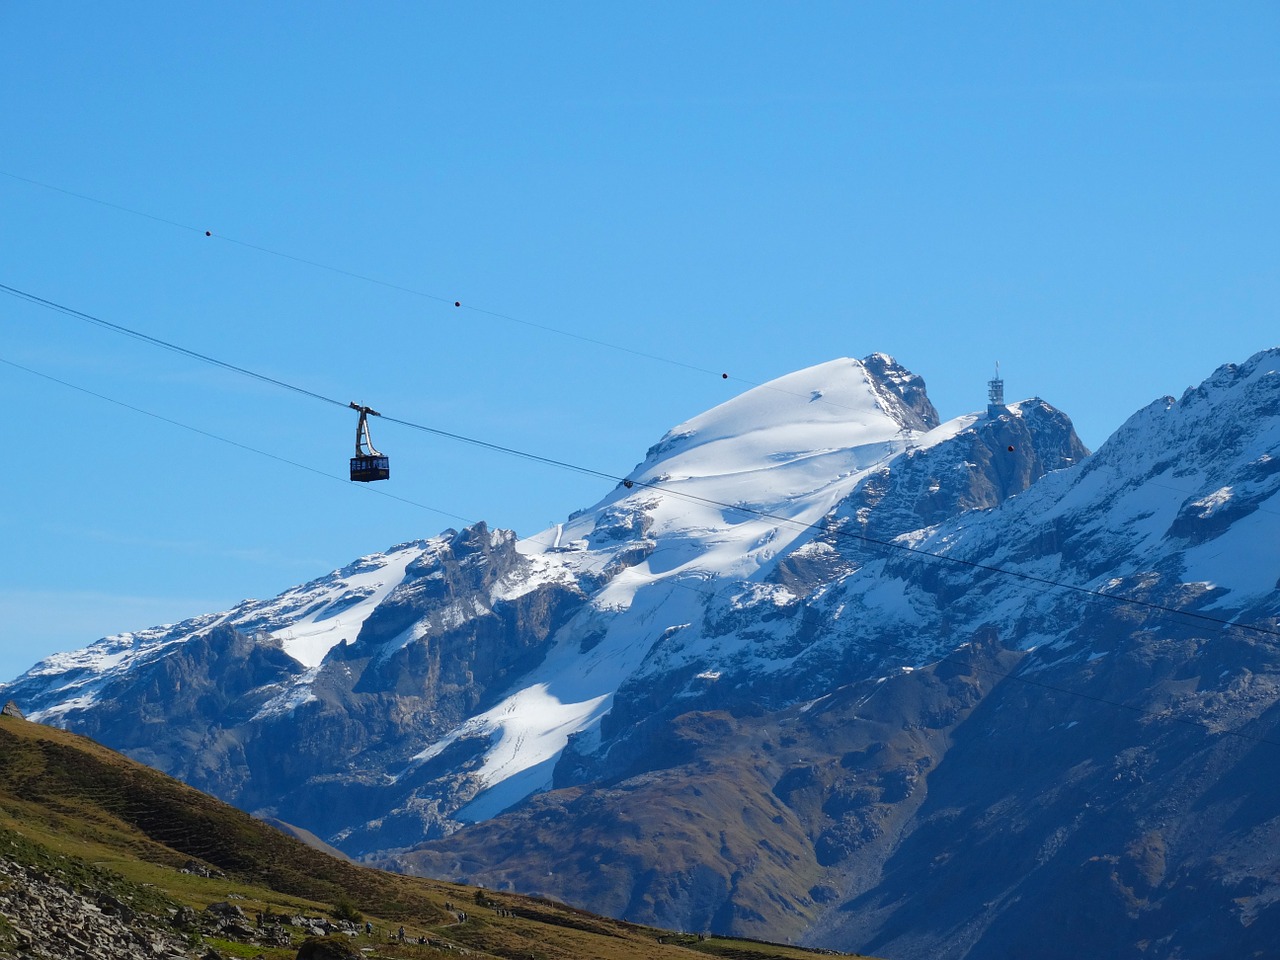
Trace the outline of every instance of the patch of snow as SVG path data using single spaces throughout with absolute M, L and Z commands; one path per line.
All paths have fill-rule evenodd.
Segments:
M 1206 496 L 1192 502 L 1189 506 L 1198 508 L 1198 515 L 1202 520 L 1213 516 L 1220 509 L 1231 501 L 1234 489 L 1230 486 L 1224 486 Z
M 293 684 L 276 696 L 267 701 L 252 719 L 256 721 L 286 714 L 295 710 L 306 703 L 316 701 L 316 697 L 311 688 L 321 669 L 317 666 L 309 669 L 295 680 Z
M 95 691 L 84 695 L 63 701 L 47 709 L 34 711 L 26 716 L 28 720 L 53 726 L 57 726 L 59 720 L 67 714 L 76 711 L 87 709 L 97 701 L 97 695 Z
M 342 641 L 354 642 L 361 628 L 376 607 L 404 580 L 407 566 L 423 554 L 422 544 L 408 544 L 385 554 L 370 555 L 325 580 L 312 583 L 306 597 L 308 611 L 304 616 L 268 632 L 281 641 L 286 653 L 309 669 L 318 666 L 330 650 Z M 298 601 L 298 597 L 285 594 L 279 600 L 281 606 Z
M 530 793 L 550 785 L 550 766 L 564 748 L 570 735 L 586 728 L 603 716 L 612 700 L 612 693 L 577 701 L 563 700 L 547 683 L 538 683 L 518 691 L 490 710 L 469 720 L 443 740 L 417 755 L 414 759 L 421 762 L 439 754 L 447 745 L 463 737 L 488 736 L 490 745 L 479 768 L 472 773 L 472 779 L 482 787 L 474 799 L 455 815 L 462 820 L 480 820 L 494 815 Z
M 1280 580 L 1280 518 L 1267 517 L 1266 522 L 1236 523 L 1214 539 L 1186 549 L 1183 555 L 1185 563 L 1183 577 L 1184 581 L 1204 583 L 1225 590 L 1206 608 L 1211 610 L 1224 605 L 1238 607 L 1246 597 L 1264 596 L 1275 591 Z

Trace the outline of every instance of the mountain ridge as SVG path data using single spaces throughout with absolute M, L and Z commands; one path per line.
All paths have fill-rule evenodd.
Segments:
M 1172 928 L 1185 876 L 1223 892 L 1212 910 L 1216 935 L 1245 946 L 1270 927 L 1272 882 L 1249 849 L 1278 817 L 1267 797 L 1238 796 L 1260 835 L 1216 813 L 1201 820 L 1232 850 L 1255 910 L 1244 924 L 1238 883 L 1212 866 L 1212 850 L 1175 829 L 1197 808 L 1193 756 L 1239 791 L 1250 775 L 1237 769 L 1239 731 L 1270 739 L 1279 689 L 1275 649 L 1255 636 L 1172 610 L 1280 629 L 1272 499 L 1280 489 L 1280 348 L 1217 369 L 1202 385 L 1139 410 L 1092 456 L 1082 447 L 1065 415 L 1036 398 L 939 423 L 919 378 L 883 355 L 827 363 L 749 392 L 669 431 L 603 501 L 532 539 L 478 525 L 409 546 L 402 579 L 366 608 L 372 584 L 316 581 L 338 619 L 366 610 L 358 632 L 309 667 L 284 653 L 289 637 L 264 638 L 221 691 L 197 765 L 156 738 L 132 746 L 257 810 L 306 826 L 347 852 L 406 869 L 544 892 L 620 916 L 745 933 L 772 930 L 811 944 L 864 946 L 898 957 L 1010 957 L 1041 933 L 1065 939 L 1071 920 L 1043 891 L 1084 883 L 1110 937 L 1175 946 L 1204 942 Z M 124 686 L 131 706 L 114 714 L 82 693 L 98 676 L 35 672 L 1 691 L 43 716 L 128 738 L 127 712 L 149 702 L 135 672 Z M 1146 838 L 1154 838 L 1170 868 L 1133 867 Z M 1071 746 L 1060 757 L 1027 752 L 1023 732 Z M 929 891 L 958 883 L 971 892 L 948 906 Z M 325 621 L 317 607 L 298 618 L 308 630 Z M 1089 811 L 1059 802 L 1074 791 Z M 997 879 L 1029 873 L 1026 888 Z M 395 566 L 375 555 L 362 570 Z

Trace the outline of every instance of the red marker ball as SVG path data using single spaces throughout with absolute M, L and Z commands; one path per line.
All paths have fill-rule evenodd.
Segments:
M 460 301 L 455 301 L 454 305 L 455 307 L 459 307 L 461 306 Z
M 207 237 L 211 237 L 211 231 L 205 231 L 205 236 Z
M 728 379 L 728 374 L 726 373 L 722 373 L 722 379 Z
M 1013 452 L 1015 451 L 1015 447 L 1011 445 L 1007 447 L 1007 448 L 1009 452 Z

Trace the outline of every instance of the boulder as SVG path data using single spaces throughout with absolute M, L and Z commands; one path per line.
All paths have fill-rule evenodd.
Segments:
M 210 904 L 205 908 L 205 912 L 220 917 L 228 919 L 244 919 L 245 915 L 242 909 L 238 906 L 225 901 Z

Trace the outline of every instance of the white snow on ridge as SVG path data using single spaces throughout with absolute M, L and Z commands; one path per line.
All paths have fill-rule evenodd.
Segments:
M 108 636 L 80 650 L 56 653 L 39 662 L 27 673 L 31 676 L 55 676 L 82 671 L 95 675 L 126 670 L 189 634 L 211 626 L 219 620 L 221 615 L 205 615 L 176 625 L 168 624 L 144 630 Z
M 1204 583 L 1214 587 L 1225 588 L 1226 593 L 1208 606 L 1210 611 L 1222 605 L 1239 606 L 1245 597 L 1261 597 L 1277 591 L 1280 582 L 1280 512 L 1269 511 L 1259 515 L 1255 523 L 1231 525 L 1222 535 L 1185 550 L 1183 581 L 1190 583 Z M 1280 500 L 1280 496 L 1273 496 L 1271 500 Z
M 470 778 L 478 791 L 458 817 L 482 820 L 550 783 L 551 768 L 572 734 L 592 729 L 609 708 L 616 690 L 668 636 L 698 619 L 706 585 L 715 579 L 753 580 L 767 572 L 775 558 L 823 516 L 871 470 L 879 468 L 922 438 L 884 408 L 876 387 L 859 360 L 837 360 L 798 372 L 747 392 L 675 428 L 632 476 L 633 489 L 619 488 L 597 506 L 561 526 L 516 544 L 533 569 L 495 586 L 491 600 L 512 600 L 545 583 L 574 583 L 580 573 L 604 571 L 619 552 L 635 548 L 638 536 L 603 537 L 596 529 L 607 513 L 647 524 L 658 548 L 646 559 L 614 574 L 594 602 L 597 608 L 625 612 L 609 620 L 603 639 L 584 654 L 579 631 L 564 630 L 543 663 L 494 708 L 459 725 L 413 759 L 416 767 L 460 739 L 485 738 L 488 746 Z M 440 546 L 439 540 L 400 545 L 263 603 L 246 603 L 215 621 L 273 636 L 307 671 L 260 709 L 259 719 L 286 712 L 308 701 L 318 665 L 337 642 L 355 640 L 364 622 L 404 579 L 409 564 Z M 973 422 L 962 418 L 938 429 L 942 440 Z M 412 626 L 388 648 L 413 640 L 418 634 Z M 486 611 L 459 609 L 458 618 Z
M 49 677 L 48 689 L 56 692 L 62 699 L 52 707 L 30 711 L 27 717 L 36 722 L 55 724 L 67 714 L 91 707 L 97 700 L 99 692 L 113 676 L 127 673 L 138 666 L 164 655 L 165 650 L 195 632 L 208 628 L 219 620 L 219 615 L 207 615 L 176 625 L 165 625 L 136 632 L 108 636 L 81 650 L 55 654 L 37 663 L 25 676 L 32 677 Z
M 267 627 L 271 635 L 281 640 L 285 652 L 308 668 L 319 666 L 330 649 L 344 640 L 354 642 L 364 622 L 378 605 L 404 580 L 407 566 L 425 553 L 422 543 L 402 545 L 385 554 L 371 555 L 321 581 L 314 582 L 304 596 L 310 608 L 303 617 L 276 628 Z M 291 607 L 298 599 L 294 590 L 279 597 L 275 603 L 279 607 Z M 256 619 L 272 616 L 273 610 L 257 611 Z
M 977 416 L 961 417 L 926 434 L 906 428 L 883 404 L 862 362 L 843 358 L 808 368 L 755 388 L 673 428 L 628 478 L 635 486 L 618 488 L 600 503 L 560 527 L 520 541 L 518 551 L 542 562 L 540 581 L 604 570 L 619 552 L 635 549 L 637 530 L 614 541 L 596 529 L 613 517 L 645 522 L 655 548 L 645 559 L 618 573 L 594 596 L 594 606 L 613 612 L 604 638 L 584 654 L 572 623 L 545 661 L 503 703 L 468 721 L 414 759 L 422 763 L 458 739 L 486 735 L 490 743 L 473 778 L 480 791 L 456 816 L 473 821 L 489 817 L 550 783 L 551 767 L 572 734 L 592 730 L 607 710 L 618 687 L 647 661 L 668 663 L 662 642 L 699 618 L 716 582 L 756 581 L 770 570 L 774 561 L 871 473 L 909 448 L 940 442 L 973 424 Z M 687 658 L 707 655 L 715 644 L 697 641 L 678 655 Z M 555 553 L 553 544 L 586 540 L 585 551 Z
M 1224 486 L 1193 502 L 1189 505 L 1199 508 L 1199 515 L 1202 519 L 1210 517 L 1216 513 L 1230 502 L 1233 496 L 1233 488 L 1229 486 Z
M 833 507 L 871 470 L 883 465 L 924 436 L 903 426 L 881 403 L 865 369 L 859 360 L 842 359 L 817 365 L 759 386 L 677 426 L 654 448 L 653 454 L 628 477 L 635 488 L 615 490 L 609 498 L 565 525 L 564 540 L 588 540 L 596 567 L 612 554 L 595 529 L 607 510 L 646 518 L 660 547 L 645 565 L 654 578 L 692 568 L 716 576 L 751 576 Z M 529 555 L 545 553 L 547 534 L 521 541 L 519 549 Z M 566 562 L 584 568 L 593 566 L 593 558 L 570 555 Z M 965 424 L 953 423 L 947 429 L 960 430 Z M 725 509 L 724 503 L 744 509 Z
M 77 697 L 63 701 L 47 709 L 35 711 L 28 715 L 27 719 L 36 722 L 56 726 L 59 718 L 70 712 L 86 709 L 92 706 L 98 699 L 96 689 L 91 689 L 86 693 Z
M 543 683 L 537 683 L 521 690 L 487 713 L 478 717 L 472 730 L 490 733 L 491 743 L 482 765 L 473 775 L 482 788 L 478 796 L 454 815 L 459 819 L 473 821 L 488 819 L 529 794 L 550 787 L 552 778 L 552 766 L 565 746 L 569 735 L 597 722 L 607 712 L 612 701 L 612 694 L 604 694 L 584 700 L 564 702 Z
M 672 630 L 701 622 L 703 608 L 714 592 L 725 598 L 745 585 L 783 607 L 797 598 L 782 587 L 762 583 L 775 564 L 865 478 L 909 451 L 933 448 L 972 428 L 984 414 L 965 414 L 926 432 L 909 428 L 881 400 L 883 393 L 859 361 L 844 359 L 821 364 L 749 391 L 672 429 L 627 478 L 634 486 L 617 488 L 603 501 L 561 526 L 520 542 L 516 548 L 527 557 L 543 561 L 540 582 L 557 579 L 556 571 L 599 574 L 648 539 L 652 551 L 613 576 L 593 596 L 593 606 L 611 614 L 604 638 L 584 654 L 577 646 L 588 628 L 571 624 L 545 662 L 499 705 L 462 725 L 417 759 L 426 760 L 459 738 L 485 736 L 489 743 L 473 776 L 480 793 L 456 815 L 470 820 L 491 816 L 550 782 L 551 767 L 572 734 L 593 731 L 622 682 L 639 671 L 672 669 L 686 663 L 702 663 L 699 674 L 706 682 L 723 674 L 704 665 L 721 657 L 762 672 L 788 669 L 790 661 L 764 658 L 745 648 L 725 648 L 722 640 L 702 636 L 696 628 L 676 644 L 665 643 Z M 909 623 L 922 621 L 900 581 L 865 585 L 872 601 Z M 553 548 L 561 542 L 586 542 L 586 550 L 564 553 Z M 775 627 L 756 624 L 757 634 L 767 636 Z
M 112 680 L 166 654 L 169 649 L 225 624 L 251 635 L 268 635 L 279 640 L 287 653 L 308 669 L 316 667 L 331 648 L 344 639 L 354 641 L 363 623 L 383 599 L 403 581 L 408 564 L 437 548 L 443 538 L 398 545 L 384 554 L 373 554 L 319 579 L 290 590 L 269 601 L 246 600 L 231 610 L 185 621 L 106 637 L 81 650 L 55 654 L 39 662 L 24 677 L 50 677 L 48 690 L 59 695 L 60 702 L 52 708 L 30 712 L 31 718 L 45 723 L 93 705 L 99 691 Z M 263 710 L 269 713 L 307 701 L 309 683 L 316 671 L 309 669 L 287 693 L 279 695 Z

